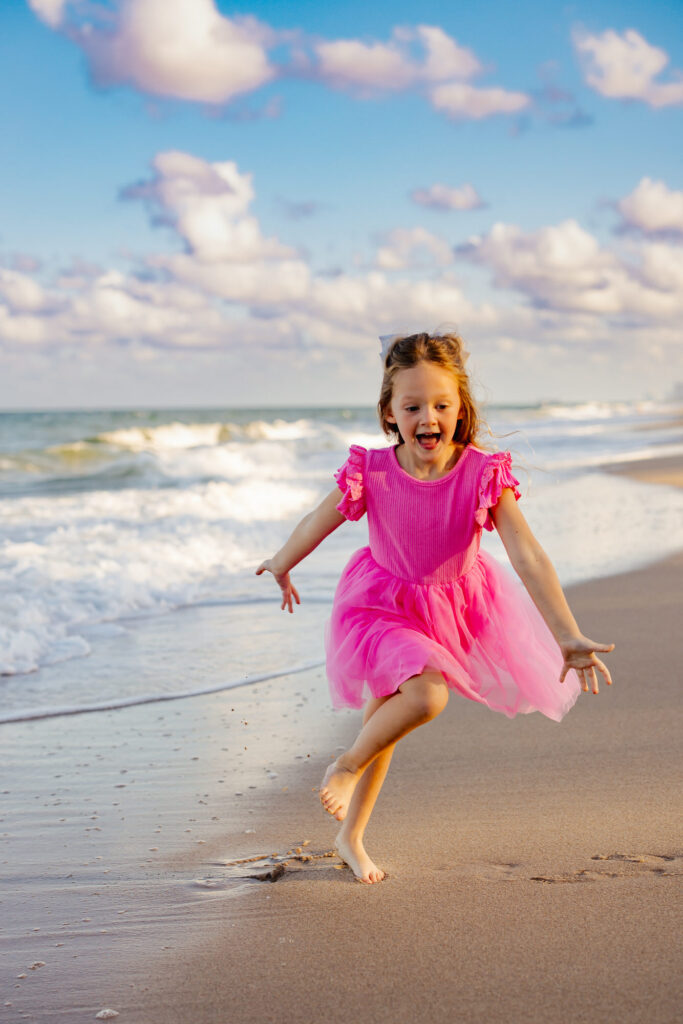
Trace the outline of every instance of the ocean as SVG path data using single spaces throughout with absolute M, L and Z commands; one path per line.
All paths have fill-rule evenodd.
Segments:
M 353 551 L 367 543 L 366 521 L 344 524 L 292 572 L 303 601 L 292 616 L 279 610 L 279 590 L 268 573 L 256 578 L 253 570 L 285 541 L 294 525 L 334 487 L 333 471 L 344 462 L 351 442 L 374 448 L 386 445 L 373 408 L 304 408 L 14 412 L 0 413 L 0 722 L 82 709 L 115 706 L 248 683 L 323 662 L 322 629 L 341 569 Z M 672 487 L 645 484 L 601 471 L 606 464 L 683 453 L 680 406 L 647 401 L 491 407 L 485 413 L 492 435 L 482 438 L 487 445 L 510 449 L 523 494 L 522 508 L 565 585 L 642 566 L 683 547 L 683 492 Z M 496 533 L 484 536 L 484 547 L 504 562 L 506 557 Z M 216 637 L 221 659 L 208 653 Z

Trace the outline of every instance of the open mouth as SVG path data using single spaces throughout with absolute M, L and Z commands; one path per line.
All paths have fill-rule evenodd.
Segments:
M 434 449 L 438 444 L 440 440 L 440 433 L 422 433 L 416 435 L 418 443 L 425 449 Z

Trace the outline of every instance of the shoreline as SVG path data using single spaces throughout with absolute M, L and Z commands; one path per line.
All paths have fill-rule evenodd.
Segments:
M 316 791 L 327 763 L 356 736 L 362 713 L 332 710 L 323 668 L 225 690 L 102 712 L 1 724 L 5 757 L 4 808 L 0 822 L 0 858 L 8 883 L 1 895 L 0 968 L 7 1019 L 76 1024 L 109 1007 L 134 1024 L 264 1023 L 414 1021 L 416 1004 L 429 1021 L 482 1020 L 494 1023 L 571 1024 L 598 1019 L 619 1019 L 622 1024 L 668 1024 L 676 1019 L 683 986 L 676 984 L 674 886 L 683 873 L 683 854 L 671 795 L 682 713 L 676 643 L 683 580 L 683 551 L 649 565 L 566 587 L 572 609 L 587 635 L 618 645 L 607 657 L 615 685 L 581 696 L 561 724 L 535 713 L 509 720 L 453 693 L 443 714 L 400 742 L 366 837 L 369 853 L 389 874 L 376 886 L 359 885 L 332 852 L 338 824 L 319 805 Z M 151 672 L 161 651 L 181 678 L 219 670 L 231 646 L 221 633 L 225 609 L 205 608 L 152 621 Z M 683 456 L 611 465 L 605 471 L 653 482 L 683 486 Z M 138 667 L 150 633 L 130 632 L 128 654 L 113 661 L 119 673 Z M 314 635 L 322 609 L 302 606 L 299 629 Z M 86 678 L 98 667 L 93 656 L 70 668 Z M 194 646 L 211 645 L 209 662 L 196 665 Z
M 226 651 L 226 668 L 221 677 L 224 687 L 283 671 L 292 671 L 311 661 L 308 645 L 301 643 L 297 649 L 284 637 L 285 657 L 261 657 L 257 649 L 249 652 L 241 640 L 252 637 L 255 617 L 264 616 L 268 603 L 265 590 L 257 606 L 244 599 L 248 591 L 240 591 L 238 598 L 192 603 L 191 595 L 186 606 L 159 608 L 142 608 L 120 618 L 121 626 L 105 617 L 110 594 L 104 602 L 102 622 L 88 610 L 82 623 L 67 625 L 66 650 L 57 650 L 54 662 L 49 622 L 55 618 L 56 598 L 46 610 L 45 622 L 38 623 L 34 646 L 25 641 L 27 651 L 3 659 L 1 724 L 23 715 L 60 715 L 136 703 L 140 698 L 161 702 L 203 692 L 207 673 L 203 666 L 187 680 L 171 670 L 171 681 L 146 659 L 141 647 L 147 636 L 147 623 L 167 613 L 182 631 L 194 614 L 200 622 L 204 604 L 222 607 L 237 639 L 238 660 L 234 662 Z M 585 554 L 582 533 L 591 529 L 595 513 L 588 513 L 588 505 L 572 505 L 573 538 L 557 529 L 557 520 L 547 540 L 549 552 L 555 550 L 560 560 L 555 562 L 564 585 L 584 578 L 631 571 L 673 552 L 681 511 L 681 493 L 660 491 L 658 516 L 649 515 L 645 485 L 653 483 L 675 487 L 678 492 L 683 485 L 683 455 L 592 466 L 595 491 L 592 502 L 602 533 L 592 535 L 594 557 Z M 144 683 L 132 664 L 129 685 L 111 687 L 101 672 L 95 686 L 91 686 L 86 673 L 104 644 L 111 653 L 111 665 L 117 665 L 118 649 L 110 640 L 128 629 L 140 635 L 140 657 L 146 662 Z M 333 537 L 317 567 L 333 578 L 362 539 L 348 534 L 344 539 Z M 629 539 L 613 531 L 613 525 L 629 502 L 637 515 L 628 517 L 631 527 Z M 10 611 L 10 629 L 31 636 L 30 614 Z M 31 608 L 31 592 L 21 583 L 17 597 L 18 608 Z M 539 494 L 542 511 L 538 523 L 540 536 L 548 506 L 547 495 Z M 560 501 L 577 501 L 566 480 Z M 320 608 L 332 600 L 332 588 L 328 584 Z M 489 552 L 506 561 L 500 543 Z M 69 598 L 71 591 L 67 587 L 62 596 Z
M 650 459 L 641 459 L 625 462 L 607 463 L 599 467 L 600 471 L 616 475 L 625 476 L 641 482 L 674 486 L 679 488 L 683 487 L 683 455 L 658 456 Z
M 321 809 L 315 791 L 327 763 L 358 731 L 360 712 L 332 711 L 322 670 L 177 702 L 6 726 L 8 777 L 1 858 L 11 884 L 2 896 L 1 960 L 7 1009 L 41 1022 L 90 1020 L 108 1006 L 136 1024 L 211 1024 L 226 1017 L 244 1024 L 298 1020 L 413 1020 L 416 999 L 430 1020 L 477 1019 L 565 1024 L 597 1017 L 631 1023 L 673 1021 L 681 993 L 673 983 L 673 889 L 683 863 L 670 796 L 681 706 L 673 641 L 660 641 L 676 635 L 683 553 L 655 565 L 567 588 L 573 610 L 588 635 L 618 643 L 608 662 L 616 684 L 581 698 L 560 725 L 535 714 L 509 720 L 454 694 L 438 719 L 406 737 L 399 746 L 367 834 L 368 849 L 390 876 L 377 886 L 362 886 L 331 854 L 337 824 Z M 250 878 L 287 861 L 275 884 Z M 320 979 L 339 974 L 333 999 Z M 383 1000 L 391 985 L 391 1015 Z

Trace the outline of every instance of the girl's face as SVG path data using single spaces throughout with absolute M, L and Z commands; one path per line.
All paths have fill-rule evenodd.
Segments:
M 439 365 L 430 361 L 422 361 L 410 368 L 399 370 L 395 377 L 390 409 L 386 417 L 387 421 L 396 424 L 408 450 L 412 452 L 419 461 L 438 461 L 435 456 L 443 457 L 446 452 L 450 453 L 456 448 L 453 440 L 460 411 L 460 401 L 457 383 L 453 375 Z

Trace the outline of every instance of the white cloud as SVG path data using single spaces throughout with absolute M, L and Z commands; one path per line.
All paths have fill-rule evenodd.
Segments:
M 467 81 L 485 70 L 476 55 L 435 25 L 396 26 L 388 41 L 349 39 L 325 40 L 307 37 L 300 29 L 275 29 L 251 16 L 226 17 L 212 0 L 121 0 L 111 8 L 72 0 L 28 0 L 37 16 L 52 28 L 61 31 L 85 52 L 93 79 L 101 86 L 129 85 L 144 93 L 212 104 L 225 104 L 278 78 L 309 77 L 364 99 L 386 90 L 424 89 L 431 104 L 451 117 L 478 119 L 498 113 L 514 113 L 530 104 L 530 97 L 500 87 L 478 89 Z M 290 51 L 275 64 L 270 60 L 269 50 L 277 46 Z M 272 104 L 279 110 L 276 99 L 263 115 L 272 116 Z M 257 116 L 247 110 L 245 117 Z
M 43 344 L 51 340 L 50 329 L 51 325 L 48 320 L 24 314 L 14 314 L 7 308 L 0 304 L 0 340 L 21 345 L 29 344 Z
M 401 90 L 409 87 L 424 88 L 428 99 L 434 107 L 451 117 L 478 119 L 500 113 L 515 113 L 531 104 L 530 97 L 518 92 L 511 92 L 499 87 L 477 88 L 466 81 L 482 72 L 483 67 L 472 51 L 462 47 L 438 26 L 421 25 L 414 28 L 405 26 L 395 28 L 388 43 L 366 43 L 355 39 L 318 42 L 313 47 L 317 60 L 311 69 L 312 73 L 332 87 L 350 91 L 365 98 L 380 90 Z M 416 45 L 421 52 L 415 53 Z
M 656 243 L 646 243 L 641 249 L 641 271 L 643 279 L 652 288 L 672 293 L 683 295 L 683 247 L 658 242 Z
M 393 328 L 396 323 L 417 324 L 437 324 L 444 321 L 466 321 L 472 325 L 490 323 L 497 315 L 493 308 L 484 304 L 478 307 L 465 296 L 455 275 L 447 271 L 440 276 L 431 275 L 426 279 L 407 282 L 395 280 L 375 269 L 362 276 L 339 275 L 333 279 L 316 277 L 312 280 L 311 295 L 303 311 L 317 321 L 348 330 L 362 337 L 369 333 L 371 326 Z
M 28 0 L 29 7 L 43 22 L 53 29 L 59 27 L 63 20 L 65 10 L 68 0 Z
M 377 267 L 388 270 L 395 270 L 434 264 L 444 266 L 453 263 L 453 255 L 451 247 L 445 240 L 420 227 L 410 229 L 398 228 L 394 229 L 387 234 L 384 244 L 378 249 L 376 259 Z M 425 265 L 425 256 L 429 257 Z
M 357 40 L 339 40 L 315 44 L 314 49 L 317 59 L 316 74 L 330 86 L 341 89 L 353 89 L 363 94 L 380 89 L 403 89 L 414 83 L 418 71 L 395 44 L 363 43 Z
M 258 220 L 248 212 L 254 196 L 251 174 L 241 174 L 234 161 L 212 163 L 178 150 L 157 154 L 153 162 L 155 174 L 152 180 L 129 187 L 122 193 L 129 198 L 142 198 L 160 208 L 163 221 L 172 225 L 185 244 L 187 252 L 164 254 L 149 258 L 148 264 L 156 269 L 163 269 L 179 281 L 226 300 L 266 307 L 270 303 L 290 302 L 304 296 L 309 288 L 310 270 L 292 247 L 283 244 L 276 238 L 264 238 Z
M 295 250 L 273 238 L 263 238 L 257 219 L 247 213 L 254 196 L 251 175 L 241 174 L 233 161 L 211 163 L 181 151 L 169 151 L 158 154 L 153 161 L 155 176 L 152 181 L 138 184 L 122 190 L 125 198 L 142 198 L 158 205 L 162 209 L 164 221 L 172 223 L 187 245 L 193 257 L 203 263 L 241 263 L 262 260 L 288 259 L 295 255 Z
M 576 29 L 573 34 L 573 42 L 580 59 L 586 83 L 605 97 L 621 99 L 638 99 L 656 108 L 683 103 L 683 76 L 680 71 L 674 71 L 675 81 L 665 83 L 653 81 L 669 63 L 669 56 L 665 51 L 650 44 L 635 29 L 628 29 L 621 35 L 610 28 L 600 35 L 592 35 L 580 29 Z
M 152 176 L 123 191 L 125 195 L 143 200 L 175 232 L 176 248 L 149 256 L 129 273 L 77 264 L 58 274 L 50 286 L 38 282 L 37 276 L 8 269 L 0 270 L 0 339 L 6 346 L 81 349 L 130 347 L 132 357 L 173 348 L 190 352 L 203 349 L 240 354 L 289 353 L 298 367 L 310 358 L 342 361 L 348 350 L 366 351 L 369 337 L 401 324 L 434 327 L 446 321 L 456 323 L 473 342 L 507 351 L 516 344 L 524 351 L 557 345 L 563 353 L 599 346 L 601 351 L 647 350 L 656 343 L 663 353 L 680 344 L 680 319 L 683 314 L 683 246 L 626 240 L 623 257 L 604 247 L 573 219 L 528 233 L 513 225 L 495 224 L 485 236 L 473 238 L 456 253 L 490 270 L 494 285 L 511 291 L 500 304 L 488 301 L 485 290 L 474 295 L 451 265 L 452 251 L 445 240 L 421 228 L 389 230 L 378 253 L 378 266 L 355 273 L 317 274 L 308 262 L 278 238 L 265 238 L 250 210 L 255 197 L 252 178 L 231 161 L 210 162 L 175 150 L 156 155 Z M 428 253 L 429 269 L 420 276 L 417 255 Z
M 438 26 L 420 25 L 414 31 L 414 36 L 420 40 L 424 47 L 426 54 L 421 70 L 421 78 L 426 81 L 440 81 L 454 79 L 467 79 L 481 72 L 482 66 L 476 56 L 468 49 L 461 46 Z M 403 32 L 399 29 L 395 34 L 400 38 L 410 39 L 412 32 L 408 29 Z
M 88 345 L 141 342 L 161 347 L 227 346 L 234 337 L 254 337 L 272 344 L 280 338 L 297 347 L 302 336 L 335 346 L 366 335 L 369 322 L 380 328 L 391 318 L 429 323 L 466 317 L 473 324 L 496 316 L 490 308 L 479 308 L 465 298 L 456 277 L 431 274 L 428 281 L 397 281 L 379 271 L 332 277 L 314 273 L 306 262 L 277 239 L 265 239 L 249 208 L 254 196 L 251 175 L 241 173 L 233 161 L 210 163 L 185 153 L 173 151 L 156 155 L 152 177 L 124 190 L 124 195 L 144 200 L 176 232 L 186 251 L 157 253 L 145 259 L 146 278 L 113 270 L 92 274 L 65 273 L 45 301 L 52 314 L 22 319 L 17 309 L 20 291 L 24 308 L 38 302 L 41 288 L 36 284 L 33 293 L 14 271 L 5 279 L 17 308 L 0 305 L 0 337 L 6 341 Z M 389 240 L 407 262 L 416 246 L 425 248 L 440 265 L 453 260 L 447 243 L 423 230 L 390 233 Z
M 269 61 L 266 47 L 274 40 L 274 34 L 267 26 L 248 16 L 229 18 L 222 15 L 213 0 L 123 0 L 115 12 L 113 25 L 107 23 L 101 28 L 91 22 L 72 24 L 69 34 L 87 54 L 92 75 L 99 85 L 130 84 L 146 93 L 208 103 L 223 103 L 241 94 L 255 90 L 273 79 L 276 71 Z
M 300 260 L 269 262 L 262 260 L 245 263 L 205 263 L 184 254 L 167 254 L 148 259 L 150 266 L 162 268 L 179 281 L 231 302 L 249 305 L 262 309 L 274 308 L 281 304 L 290 304 L 306 298 L 310 288 L 310 271 L 306 263 Z
M 436 183 L 428 188 L 416 189 L 411 192 L 410 197 L 416 204 L 431 208 L 444 210 L 451 209 L 463 210 L 480 208 L 486 205 L 472 184 L 466 183 L 458 188 Z
M 438 26 L 421 25 L 413 28 L 406 26 L 394 28 L 390 42 L 364 42 L 354 39 L 317 42 L 312 46 L 317 59 L 315 74 L 333 87 L 367 94 L 372 91 L 402 89 L 415 84 L 470 78 L 482 70 L 481 64 L 471 51 L 461 46 Z M 414 54 L 414 42 L 422 52 Z
M 617 202 L 616 206 L 623 219 L 623 227 L 637 229 L 646 234 L 664 234 L 668 233 L 683 234 L 683 191 L 670 190 L 663 181 L 655 181 L 645 176 L 632 193 Z
M 61 317 L 61 327 L 70 336 L 78 332 L 87 331 L 95 341 L 121 340 L 160 342 L 166 347 L 174 345 L 210 345 L 218 340 L 224 319 L 201 295 L 179 287 L 157 282 L 143 282 L 117 271 L 109 271 L 99 277 L 74 298 L 67 315 Z
M 650 254 L 647 273 L 644 264 L 640 267 L 620 260 L 616 254 L 600 247 L 599 242 L 572 219 L 526 234 L 518 226 L 496 223 L 485 237 L 475 237 L 457 250 L 464 256 L 491 269 L 497 286 L 513 289 L 528 296 L 538 308 L 592 315 L 636 315 L 663 321 L 683 314 L 683 291 L 670 274 L 655 275 L 658 268 L 657 254 Z
M 519 112 L 529 106 L 531 102 L 530 97 L 523 93 L 507 91 L 501 88 L 477 88 L 465 83 L 453 82 L 436 86 L 428 91 L 429 98 L 435 109 L 443 112 L 451 119 L 481 119 L 498 114 L 510 114 Z
M 0 268 L 0 297 L 13 313 L 35 312 L 41 310 L 46 304 L 45 294 L 42 288 L 31 278 L 25 274 L 17 271 Z

